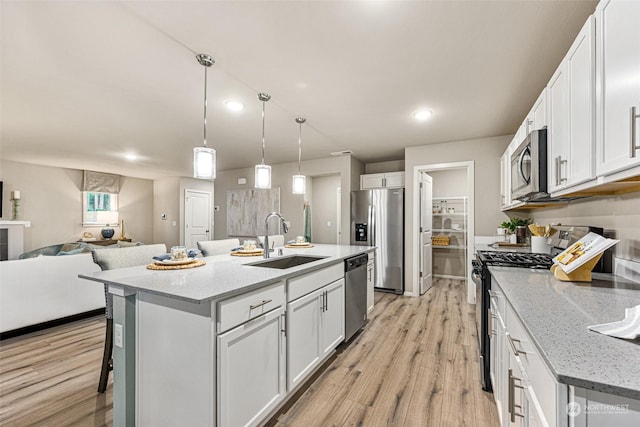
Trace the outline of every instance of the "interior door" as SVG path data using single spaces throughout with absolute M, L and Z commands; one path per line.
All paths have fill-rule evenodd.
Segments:
M 419 279 L 420 285 L 420 295 L 424 294 L 432 285 L 432 246 L 431 242 L 432 232 L 432 178 L 425 172 L 421 172 L 420 175 L 420 263 L 420 275 Z
M 198 241 L 212 240 L 210 231 L 212 224 L 211 217 L 212 219 L 211 193 L 202 191 L 192 190 L 185 190 L 185 222 L 184 243 L 187 248 L 192 248 L 196 247 Z

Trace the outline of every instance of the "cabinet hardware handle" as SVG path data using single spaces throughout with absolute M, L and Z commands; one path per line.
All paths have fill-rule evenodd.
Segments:
M 527 352 L 519 349 L 515 346 L 515 342 L 520 343 L 521 341 L 517 339 L 512 339 L 511 335 L 507 334 L 507 339 L 512 349 L 515 356 L 519 356 L 521 354 L 527 354 Z
M 251 311 L 267 304 L 273 301 L 271 300 L 273 299 L 268 299 L 270 300 L 264 300 L 260 303 L 255 305 L 250 305 L 250 311 Z
M 555 185 L 558 186 L 560 185 L 560 176 L 559 178 L 560 171 L 560 156 L 559 156 L 555 158 Z
M 630 126 L 631 126 L 630 139 L 630 157 L 635 159 L 636 155 L 636 150 L 640 149 L 640 145 L 636 145 L 636 122 L 639 117 L 640 119 L 640 113 L 636 113 L 636 107 L 632 105 L 631 109 Z
M 567 180 L 566 176 L 564 179 L 562 176 L 562 165 L 565 164 L 565 170 L 568 165 L 568 161 L 566 160 L 560 160 L 560 184 L 562 184 L 562 182 L 566 182 Z
M 515 422 L 515 417 L 520 417 L 524 418 L 524 415 L 516 412 L 516 408 L 522 409 L 522 406 L 515 404 L 515 388 L 523 389 L 524 387 L 520 385 L 515 384 L 515 381 L 521 381 L 521 379 L 516 377 L 512 375 L 512 369 L 508 369 L 508 410 L 510 417 L 511 422 Z
M 324 292 L 325 298 L 324 296 L 325 306 L 325 311 L 328 311 L 328 291 L 326 291 Z
M 286 312 L 281 314 L 282 322 L 282 327 L 281 332 L 283 332 L 285 337 L 287 336 L 286 323 Z

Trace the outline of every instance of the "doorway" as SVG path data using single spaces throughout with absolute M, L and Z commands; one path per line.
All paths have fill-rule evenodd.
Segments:
M 416 241 L 413 253 L 413 276 L 414 290 L 420 290 L 422 283 L 420 275 L 422 265 L 428 264 L 427 260 L 421 259 L 429 249 L 424 247 L 424 237 L 420 227 L 424 226 L 423 212 L 428 208 L 420 203 L 423 197 L 420 191 L 420 185 L 426 173 L 433 178 L 432 224 L 431 228 L 432 236 L 432 265 L 433 277 L 462 278 L 466 283 L 468 303 L 475 303 L 475 286 L 471 278 L 470 262 L 473 256 L 475 226 L 474 221 L 474 161 L 415 166 L 413 171 L 414 193 L 413 233 Z
M 339 174 L 334 175 L 318 176 L 314 176 L 312 180 L 311 202 L 312 210 L 311 233 L 312 231 L 312 242 L 322 244 L 340 244 L 340 229 L 341 225 L 340 221 L 341 201 L 341 178 Z

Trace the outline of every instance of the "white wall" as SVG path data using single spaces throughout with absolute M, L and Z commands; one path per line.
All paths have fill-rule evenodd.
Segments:
M 21 190 L 20 219 L 31 221 L 31 228 L 25 229 L 24 252 L 54 244 L 75 241 L 82 237 L 83 232 L 88 231 L 98 238 L 102 227 L 82 227 L 82 187 L 83 171 L 79 170 L 53 167 L 1 160 L 0 165 L 0 178 L 4 183 L 3 209 L 4 219 L 11 219 L 10 190 Z M 153 208 L 153 181 L 144 179 L 123 177 L 119 197 L 119 217 L 125 221 L 126 236 L 134 241 L 153 242 L 152 212 Z M 120 229 L 116 228 L 116 237 L 120 235 Z
M 404 160 L 394 160 L 392 161 L 370 163 L 365 164 L 365 174 L 390 172 L 405 171 L 405 164 Z
M 308 177 L 318 177 L 335 174 L 340 175 L 341 199 L 342 204 L 341 221 L 342 244 L 349 244 L 350 202 L 350 192 L 355 182 L 359 187 L 359 175 L 364 169 L 364 164 L 348 155 L 342 156 L 302 161 L 301 172 Z M 304 195 L 293 195 L 291 178 L 297 171 L 297 162 L 272 165 L 272 187 L 280 187 L 280 212 L 287 220 L 291 221 L 291 228 L 285 237 L 291 239 L 298 235 L 303 235 L 303 211 L 304 201 L 309 199 L 309 194 Z M 238 189 L 249 189 L 254 187 L 254 169 L 252 167 L 218 172 L 215 182 L 215 200 L 214 205 L 219 206 L 220 210 L 214 214 L 214 239 L 222 239 L 228 237 L 226 229 L 227 191 Z M 246 178 L 246 184 L 237 184 L 238 178 Z M 311 184 L 307 182 L 307 192 L 311 191 Z M 312 206 L 312 223 L 314 220 L 314 206 Z

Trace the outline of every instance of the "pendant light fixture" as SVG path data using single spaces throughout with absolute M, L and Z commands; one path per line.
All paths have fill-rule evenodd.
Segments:
M 262 103 L 262 159 L 261 164 L 255 166 L 255 188 L 264 189 L 271 189 L 271 166 L 265 164 L 264 156 L 265 158 L 265 103 L 271 99 L 271 97 L 268 93 L 258 93 L 258 98 Z
M 211 180 L 216 178 L 216 150 L 207 146 L 206 133 L 207 129 L 206 125 L 207 113 L 207 71 L 215 62 L 211 56 L 206 54 L 198 54 L 196 57 L 199 63 L 205 67 L 204 88 L 204 143 L 202 147 L 194 147 L 193 154 L 193 174 L 194 178 Z
M 300 173 L 301 167 L 301 134 L 302 124 L 306 122 L 306 118 L 302 117 L 298 117 L 294 120 L 299 124 L 299 130 L 298 153 L 298 174 L 292 176 L 292 194 L 305 194 L 306 186 L 306 177 Z

